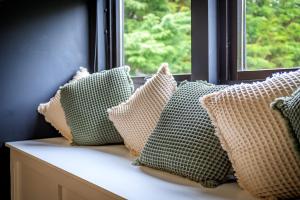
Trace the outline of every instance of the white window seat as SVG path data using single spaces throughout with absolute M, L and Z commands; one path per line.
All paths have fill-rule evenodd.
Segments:
M 12 200 L 79 200 L 84 199 L 88 200 L 105 199 L 149 199 L 153 200 L 158 199 L 170 200 L 177 199 L 225 200 L 246 200 L 255 199 L 246 192 L 240 189 L 236 183 L 225 184 L 213 189 L 203 188 L 197 183 L 181 177 L 164 172 L 144 167 L 135 166 L 131 164 L 135 157 L 131 157 L 126 149 L 123 145 L 117 145 L 90 147 L 71 146 L 62 138 L 53 138 L 49 139 L 33 140 L 14 142 L 10 142 L 5 145 L 11 149 L 11 172 Z

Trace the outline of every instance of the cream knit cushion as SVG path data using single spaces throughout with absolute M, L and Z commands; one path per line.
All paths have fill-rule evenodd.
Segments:
M 134 155 L 138 156 L 145 144 L 149 136 L 155 127 L 159 119 L 161 113 L 164 107 L 167 103 L 172 95 L 175 91 L 177 86 L 176 82 L 170 72 L 167 64 L 162 64 L 160 68 L 157 73 L 142 86 L 136 90 L 134 94 L 129 98 L 129 100 L 115 107 L 108 109 L 109 119 L 111 120 L 118 131 L 123 138 L 126 146 L 130 151 Z
M 279 198 L 293 198 L 300 197 L 300 160 L 294 148 L 292 139 L 289 134 L 288 128 L 284 120 L 279 113 L 271 109 L 270 104 L 275 99 L 279 97 L 291 95 L 296 88 L 300 86 L 300 69 L 299 71 L 277 75 L 264 81 L 251 84 L 246 84 L 236 85 L 219 92 L 205 96 L 200 100 L 202 104 L 207 110 L 216 128 L 216 133 L 220 140 L 223 148 L 226 150 L 234 168 L 240 186 L 247 190 L 254 195 L 258 197 Z
M 39 113 L 44 115 L 46 121 L 48 122 L 56 129 L 70 142 L 72 142 L 72 136 L 71 131 L 69 127 L 66 122 L 64 110 L 63 109 L 60 102 L 60 90 L 58 90 L 55 95 L 55 96 L 51 98 L 49 102 L 45 103 L 41 103 L 38 107 L 38 111 Z M 73 77 L 73 79 L 69 82 L 73 82 L 82 78 L 86 77 L 90 75 L 86 68 L 80 67 L 80 68 Z

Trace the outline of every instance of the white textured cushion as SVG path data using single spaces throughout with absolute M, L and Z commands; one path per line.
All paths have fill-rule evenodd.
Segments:
M 60 102 L 60 90 L 58 90 L 53 98 L 51 98 L 49 102 L 45 103 L 41 103 L 38 107 L 38 111 L 39 113 L 44 115 L 46 121 L 48 122 L 56 129 L 70 142 L 72 142 L 72 136 L 71 131 L 67 123 L 65 118 L 65 114 Z M 82 78 L 86 77 L 90 75 L 86 68 L 80 67 L 80 68 L 73 77 L 73 79 L 69 82 L 73 82 Z
M 142 86 L 136 90 L 134 94 L 129 98 L 129 100 L 119 105 L 108 110 L 109 118 L 111 120 L 118 131 L 123 138 L 125 144 L 130 151 L 134 155 L 139 155 L 145 144 L 149 136 L 152 132 L 156 125 L 159 119 L 161 113 L 164 107 L 167 103 L 172 95 L 175 91 L 177 86 L 176 82 L 170 72 L 167 64 L 163 64 L 160 68 L 157 73 Z
M 286 123 L 279 113 L 271 109 L 270 105 L 273 100 L 279 97 L 291 95 L 300 85 L 300 69 L 299 71 L 277 75 L 264 81 L 251 84 L 246 84 L 236 85 L 222 91 L 208 95 L 199 100 L 207 110 L 216 128 L 216 133 L 221 141 L 222 147 L 226 150 L 231 161 L 240 185 L 254 195 L 258 197 L 279 198 L 300 198 L 300 159 L 295 150 L 293 140 L 289 133 L 288 127 Z

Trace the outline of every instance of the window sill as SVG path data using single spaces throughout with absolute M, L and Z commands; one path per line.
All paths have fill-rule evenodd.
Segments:
M 275 73 L 287 72 L 291 71 L 295 71 L 299 69 L 300 68 L 291 68 L 289 69 L 281 69 L 267 70 L 249 71 L 239 71 L 237 74 L 237 80 L 253 80 L 251 81 L 258 80 L 263 80 Z
M 147 79 L 151 77 L 151 76 L 147 77 L 132 77 L 133 82 L 135 86 L 135 88 L 137 88 L 145 83 Z M 181 75 L 173 75 L 175 80 L 179 83 L 183 81 L 188 80 L 190 81 L 191 79 L 191 74 L 183 74 Z

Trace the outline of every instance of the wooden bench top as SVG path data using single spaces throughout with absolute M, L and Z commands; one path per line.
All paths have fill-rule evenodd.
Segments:
M 125 199 L 166 199 L 189 199 L 212 200 L 250 200 L 255 199 L 248 193 L 240 189 L 236 183 L 225 184 L 213 189 L 205 188 L 198 183 L 189 180 L 169 173 L 145 167 L 133 166 L 132 162 L 135 158 L 130 155 L 124 145 L 117 145 L 85 147 L 81 146 L 71 146 L 62 138 L 51 138 L 47 139 L 12 142 L 5 144 L 12 150 L 20 152 L 46 163 L 51 167 L 59 169 L 64 173 L 77 178 L 89 184 L 99 187 Z

